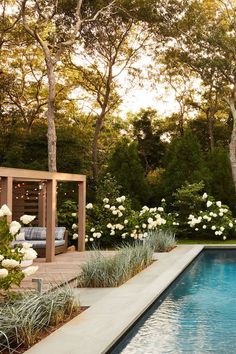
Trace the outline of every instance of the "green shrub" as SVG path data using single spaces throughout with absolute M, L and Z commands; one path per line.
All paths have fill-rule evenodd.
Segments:
M 20 346 L 29 347 L 36 343 L 43 331 L 64 321 L 70 318 L 74 311 L 78 311 L 79 307 L 78 301 L 75 296 L 72 288 L 67 285 L 66 286 L 57 288 L 56 290 L 46 293 L 41 294 L 27 293 L 20 296 L 16 299 L 0 304 L 0 351 L 6 349 L 10 352 Z
M 148 236 L 147 241 L 154 250 L 154 252 L 167 252 L 171 250 L 176 246 L 176 242 L 175 235 L 172 231 L 166 231 L 154 230 L 150 232 Z
M 100 251 L 96 251 L 86 263 L 82 265 L 82 272 L 79 278 L 79 285 L 85 287 L 116 287 L 122 284 L 152 263 L 153 250 L 148 243 L 143 244 L 137 243 L 132 246 L 128 245 L 122 247 L 117 250 L 117 254 L 112 257 L 104 257 Z

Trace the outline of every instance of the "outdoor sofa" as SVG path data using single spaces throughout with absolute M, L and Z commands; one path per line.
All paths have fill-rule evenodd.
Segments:
M 33 245 L 32 246 L 34 250 L 38 253 L 38 257 L 45 257 L 46 255 L 46 227 L 22 227 L 20 233 L 20 234 L 16 239 L 16 240 L 12 242 L 12 248 L 16 245 L 23 244 L 24 242 L 28 242 Z M 67 251 L 68 243 L 68 232 L 65 227 L 56 227 L 55 230 L 55 254 L 63 253 Z

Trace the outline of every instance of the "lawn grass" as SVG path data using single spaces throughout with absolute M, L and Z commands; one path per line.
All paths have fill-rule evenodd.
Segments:
M 224 240 L 220 240 L 204 239 L 178 239 L 177 242 L 177 244 L 218 244 L 222 245 L 227 244 L 235 244 L 236 246 L 236 239 L 231 239 L 223 241 Z

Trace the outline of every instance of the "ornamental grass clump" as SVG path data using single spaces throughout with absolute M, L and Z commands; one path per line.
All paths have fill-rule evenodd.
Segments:
M 168 252 L 173 249 L 176 245 L 175 233 L 169 230 L 163 231 L 159 230 L 155 230 L 150 232 L 148 237 L 147 240 L 147 241 L 150 245 L 153 248 L 154 252 Z
M 137 244 L 124 246 L 117 249 L 117 254 L 112 257 L 106 257 L 98 250 L 94 253 L 86 263 L 82 265 L 82 272 L 79 278 L 79 286 L 84 287 L 116 287 L 122 284 L 152 263 L 153 249 L 147 244 L 135 243 Z
M 0 305 L 0 352 L 7 349 L 9 353 L 20 347 L 28 348 L 37 342 L 41 338 L 41 334 L 53 327 L 70 319 L 72 315 L 79 311 L 79 304 L 77 299 L 74 294 L 73 289 L 68 285 L 66 285 L 50 292 L 41 294 L 27 293 L 20 296 L 19 298 Z
M 19 286 L 24 277 L 32 274 L 37 271 L 38 267 L 36 266 L 31 266 L 22 270 L 22 261 L 29 260 L 33 260 L 37 257 L 37 253 L 32 249 L 31 244 L 25 242 L 21 245 L 16 246 L 13 248 L 11 247 L 11 243 L 16 240 L 17 236 L 20 235 L 21 224 L 16 221 L 8 222 L 7 218 L 11 216 L 11 212 L 7 205 L 3 205 L 0 209 L 0 292 L 9 290 L 13 285 Z M 23 215 L 20 219 L 23 224 L 28 224 L 34 220 L 35 216 L 27 215 Z

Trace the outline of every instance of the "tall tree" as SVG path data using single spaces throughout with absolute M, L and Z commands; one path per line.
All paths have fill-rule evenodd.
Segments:
M 236 8 L 236 3 L 229 0 L 218 0 L 188 1 L 176 2 L 173 0 L 168 3 L 178 7 L 179 16 L 175 16 L 171 13 L 170 8 L 166 8 L 162 15 L 166 24 L 165 29 L 165 38 L 168 38 L 167 55 L 169 60 L 171 59 L 172 65 L 181 63 L 198 75 L 205 87 L 213 90 L 226 101 L 233 117 L 233 126 L 229 148 L 232 171 L 235 187 L 236 185 L 236 81 L 235 69 L 236 63 L 236 22 L 235 18 Z M 214 119 L 214 112 L 210 112 L 211 120 Z M 214 94 L 211 99 L 214 101 Z M 210 125 L 213 122 L 209 121 Z
M 80 34 L 84 22 L 89 22 L 95 20 L 101 12 L 105 11 L 110 7 L 112 3 L 104 8 L 97 11 L 96 14 L 89 18 L 82 18 L 83 12 L 82 10 L 83 0 L 71 1 L 73 0 L 65 1 L 35 0 L 33 1 L 23 0 L 21 7 L 23 25 L 28 34 L 33 37 L 41 48 L 45 59 L 48 83 L 48 97 L 47 112 L 48 130 L 47 134 L 48 140 L 48 167 L 50 171 L 57 171 L 56 156 L 56 143 L 57 139 L 55 123 L 55 108 L 56 86 L 57 78 L 55 72 L 57 66 L 61 59 L 63 53 L 71 48 L 75 43 Z
M 71 55 L 70 60 L 73 75 L 75 80 L 75 84 L 80 85 L 89 95 L 90 101 L 93 100 L 94 104 L 91 108 L 94 110 L 96 117 L 93 141 L 92 146 L 92 171 L 93 179 L 96 180 L 99 172 L 98 165 L 98 149 L 100 134 L 103 126 L 109 116 L 111 117 L 113 112 L 117 109 L 122 100 L 121 93 L 121 82 L 119 78 L 126 70 L 126 75 L 133 69 L 133 65 L 143 47 L 144 48 L 149 37 L 149 33 L 144 31 L 145 24 L 142 26 L 133 18 L 120 8 L 116 15 L 108 17 L 100 16 L 96 21 L 85 26 L 84 31 L 84 59 L 81 65 L 76 62 L 76 55 Z

